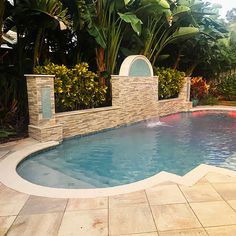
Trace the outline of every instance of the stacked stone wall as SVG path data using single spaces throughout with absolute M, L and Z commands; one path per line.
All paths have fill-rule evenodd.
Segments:
M 127 124 L 129 124 L 145 120 L 151 118 L 190 110 L 192 105 L 189 101 L 190 82 L 190 78 L 185 78 L 184 85 L 177 99 L 162 100 L 158 101 L 158 77 L 141 77 L 119 76 L 113 76 L 111 81 L 112 85 L 112 106 L 108 107 L 59 113 L 55 113 L 53 76 L 28 75 L 27 78 L 29 109 L 30 120 L 29 131 L 29 136 L 40 141 L 47 141 L 54 140 L 61 141 L 65 138 L 91 133 Z M 44 100 L 42 96 L 42 89 L 50 87 L 50 96 L 48 105 L 51 110 L 48 115 L 42 108 Z

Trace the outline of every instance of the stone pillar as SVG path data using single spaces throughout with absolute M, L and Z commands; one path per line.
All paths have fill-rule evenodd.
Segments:
M 190 101 L 190 97 L 191 81 L 191 77 L 185 77 L 184 79 L 184 83 L 182 88 L 179 94 L 179 98 L 184 100 L 186 103 L 187 110 L 191 109 L 192 107 L 192 103 Z
M 111 81 L 112 85 L 112 105 L 120 107 L 120 119 L 123 124 L 138 122 L 139 121 L 157 117 L 159 116 L 158 109 L 158 77 L 153 76 L 153 70 L 152 66 L 150 62 L 145 56 L 139 55 L 133 55 L 127 57 L 123 62 L 120 69 L 119 75 L 113 76 Z
M 62 125 L 56 124 L 55 115 L 55 110 L 54 87 L 54 75 L 25 75 L 27 82 L 28 99 L 29 113 L 29 117 L 30 123 L 28 127 L 29 131 L 29 136 L 41 142 L 50 141 L 62 141 Z
M 185 100 L 187 102 L 191 101 L 190 100 L 190 91 L 191 77 L 185 77 L 184 79 L 184 83 L 182 88 L 179 94 L 179 98 Z
M 122 124 L 127 124 L 137 122 L 148 119 L 157 117 L 159 116 L 158 111 L 158 77 L 136 77 L 124 76 L 116 75 L 118 76 L 113 76 L 111 81 L 112 85 L 112 106 L 120 107 L 119 114 L 119 122 Z

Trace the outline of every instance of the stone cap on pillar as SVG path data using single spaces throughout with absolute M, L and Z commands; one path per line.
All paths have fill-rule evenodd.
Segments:
M 24 74 L 25 77 L 55 77 L 55 75 L 51 75 L 37 74 Z

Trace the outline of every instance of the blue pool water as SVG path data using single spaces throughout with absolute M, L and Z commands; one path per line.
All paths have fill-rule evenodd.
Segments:
M 137 124 L 91 135 L 83 137 L 71 139 L 64 142 L 56 148 L 36 155 L 26 159 L 18 165 L 17 170 L 20 176 L 34 183 L 46 186 L 64 188 L 83 188 L 115 186 L 129 183 L 144 179 L 156 174 L 161 171 L 166 171 L 177 174 L 183 175 L 200 164 L 204 163 L 226 168 L 236 170 L 236 112 L 223 113 L 219 112 L 194 112 L 192 113 L 180 113 L 164 117 L 160 119 L 161 125 L 148 128 L 146 122 L 142 122 Z

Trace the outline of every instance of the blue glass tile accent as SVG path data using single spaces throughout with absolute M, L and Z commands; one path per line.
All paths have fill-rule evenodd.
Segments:
M 145 61 L 141 59 L 136 59 L 138 60 L 135 60 L 132 64 L 130 68 L 129 75 L 130 76 L 148 77 L 151 77 L 152 75 L 151 71 L 150 70 L 149 66 L 146 61 Z
M 44 87 L 46 88 L 42 88 L 42 114 L 44 119 L 50 119 L 52 117 L 51 104 L 51 98 L 50 93 L 51 95 L 51 89 L 48 87 Z

